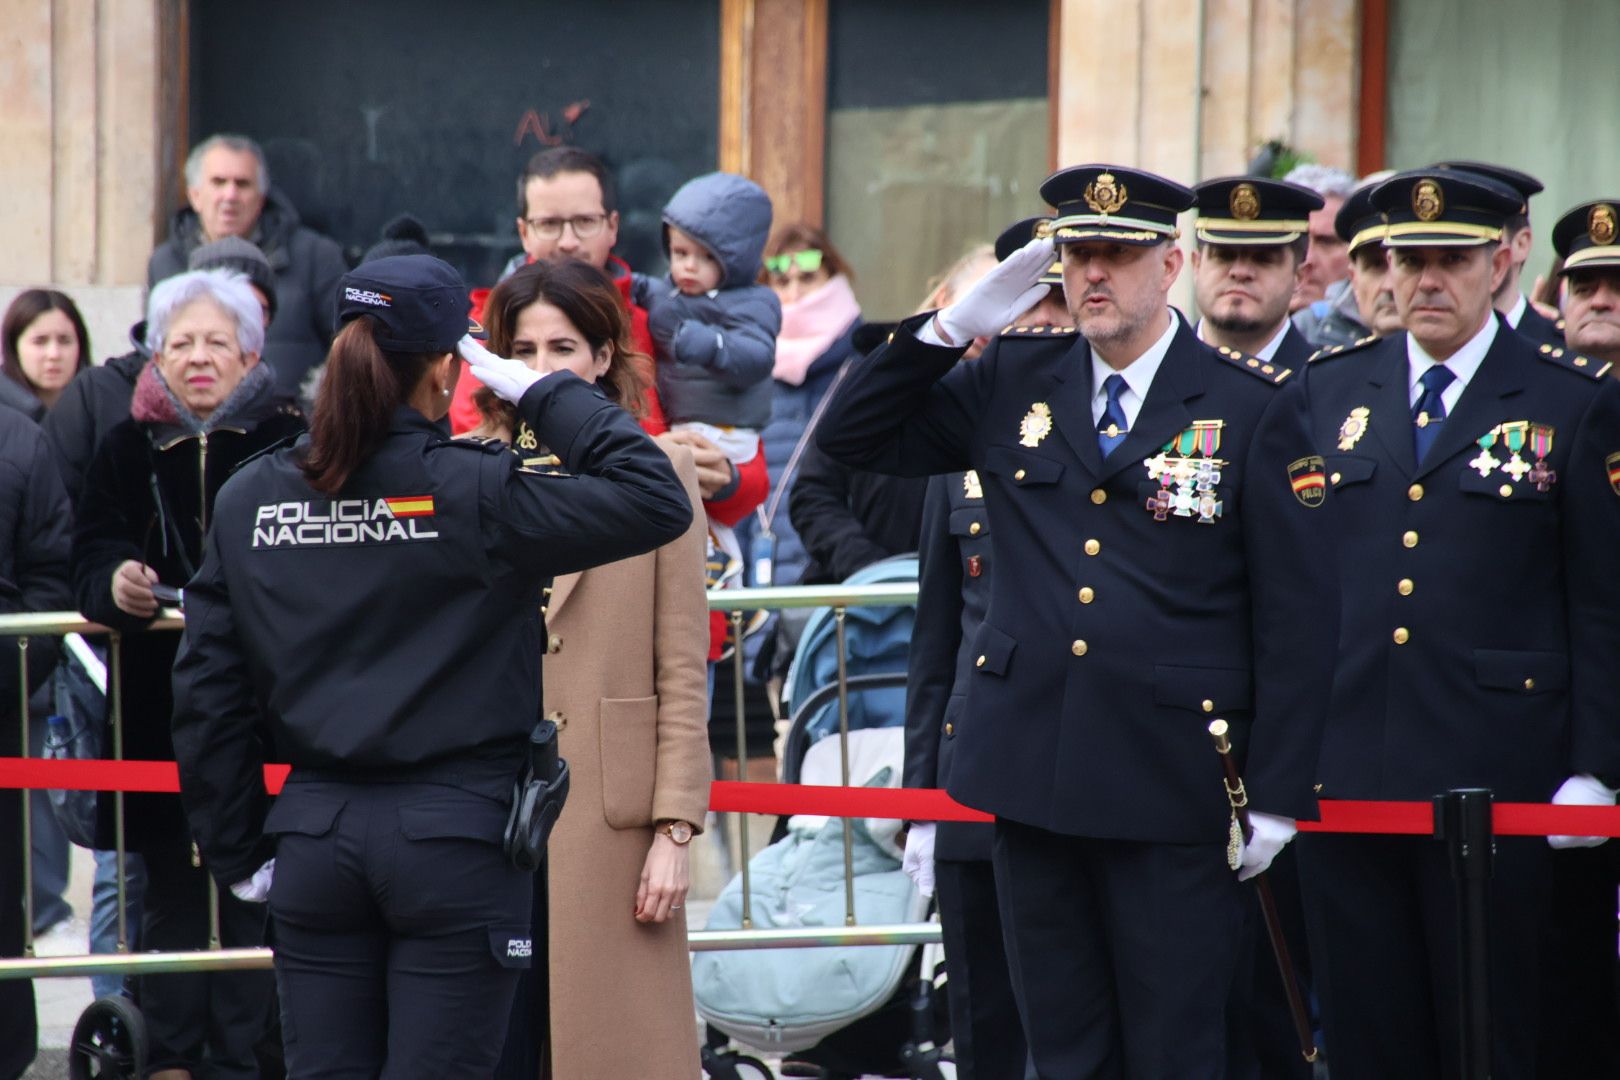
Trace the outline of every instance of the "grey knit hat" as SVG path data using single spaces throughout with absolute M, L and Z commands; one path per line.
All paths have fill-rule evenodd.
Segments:
M 228 236 L 200 246 L 191 253 L 188 262 L 188 270 L 229 269 L 245 274 L 251 283 L 264 293 L 273 320 L 277 307 L 277 293 L 274 273 L 267 259 L 258 246 L 244 239 Z

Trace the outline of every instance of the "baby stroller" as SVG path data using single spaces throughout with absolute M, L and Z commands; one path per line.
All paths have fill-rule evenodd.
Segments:
M 932 1080 L 954 1076 L 954 1067 L 939 1049 L 948 1038 L 943 998 L 933 986 L 940 958 L 937 946 L 848 946 L 818 948 L 698 953 L 692 963 L 697 1010 L 709 1026 L 703 1066 L 713 1080 L 770 1078 L 766 1064 L 728 1048 L 728 1038 L 766 1053 L 788 1055 L 782 1074 L 836 1080 L 874 1074 Z M 915 611 L 906 607 L 850 608 L 846 623 L 850 693 L 850 783 L 864 786 L 898 786 L 902 769 L 905 662 Z M 841 925 L 845 916 L 843 820 L 800 814 L 778 825 L 778 839 L 750 861 L 752 924 L 758 927 Z M 786 695 L 793 708 L 783 774 L 791 783 L 841 784 L 838 732 L 836 627 L 831 610 L 817 609 L 809 620 L 790 672 Z M 899 821 L 858 818 L 848 823 L 853 840 L 857 918 L 860 923 L 917 922 L 928 916 L 928 905 L 900 869 Z M 723 890 L 709 919 L 709 929 L 738 928 L 742 917 L 740 878 Z M 848 583 L 915 580 L 916 560 L 905 556 L 867 568 Z

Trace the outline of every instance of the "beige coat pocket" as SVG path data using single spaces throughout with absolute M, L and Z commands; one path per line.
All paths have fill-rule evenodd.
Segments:
M 602 699 L 600 703 L 599 741 L 601 760 L 603 811 L 606 822 L 612 827 L 622 829 L 649 826 L 651 822 L 656 770 L 658 699 L 656 695 L 642 698 Z

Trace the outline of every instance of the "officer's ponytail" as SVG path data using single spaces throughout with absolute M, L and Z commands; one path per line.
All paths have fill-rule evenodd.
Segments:
M 331 497 L 338 494 L 354 471 L 382 444 L 397 408 L 406 402 L 432 363 L 442 358 L 443 354 L 383 351 L 374 338 L 376 322 L 368 315 L 349 320 L 333 341 L 321 380 L 310 430 L 310 447 L 300 466 L 311 487 Z

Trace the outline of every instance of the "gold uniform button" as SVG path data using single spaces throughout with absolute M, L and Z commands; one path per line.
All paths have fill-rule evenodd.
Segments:
M 1103 505 L 1107 500 L 1107 494 L 1105 490 L 1099 488 L 1093 490 L 1090 494 L 1091 502 L 1096 505 Z
M 549 636 L 547 648 L 548 654 L 556 654 L 560 652 L 563 646 L 563 640 L 561 636 L 553 634 Z
M 543 595 L 548 598 L 553 594 L 553 587 L 543 587 Z
M 1392 637 L 1395 644 L 1400 645 L 1407 643 L 1410 637 L 1408 629 L 1404 627 L 1399 627 L 1394 630 Z
M 1095 594 L 1091 587 L 1084 587 L 1079 590 L 1078 595 L 1079 602 L 1083 604 L 1089 604 L 1093 602 Z
M 1498 490 L 1501 497 L 1506 498 L 1510 497 L 1514 491 L 1510 484 L 1502 484 Z
M 954 732 L 954 725 L 948 721 L 944 727 L 944 735 L 951 736 Z
M 983 667 L 987 661 L 986 656 L 981 655 L 976 658 L 975 665 L 977 667 Z
M 1021 481 L 1025 479 L 1026 473 L 1025 469 L 1019 468 L 1014 474 L 1015 481 Z
M 1084 656 L 1088 650 L 1088 644 L 1083 640 L 1075 640 L 1071 646 L 1071 652 L 1076 656 Z
M 1399 581 L 1397 587 L 1398 593 L 1402 596 L 1409 596 L 1413 593 L 1415 586 L 1412 579 L 1406 578 Z
M 1084 551 L 1089 556 L 1097 556 L 1100 552 L 1100 543 L 1095 539 L 1087 539 L 1084 544 Z
M 1412 484 L 1408 490 L 1408 497 L 1410 501 L 1416 502 L 1421 500 L 1424 495 L 1424 487 L 1420 484 Z
M 1415 531 L 1406 531 L 1402 537 L 1402 543 L 1405 548 L 1415 548 L 1419 542 L 1419 534 Z
M 1534 689 L 1535 685 L 1535 680 L 1532 678 L 1526 678 L 1524 681 L 1524 689 L 1528 691 Z
M 1201 703 L 1202 712 L 1209 713 L 1214 712 L 1214 704 L 1212 700 L 1208 699 L 1204 699 Z
M 970 535 L 978 535 L 981 531 L 982 527 L 980 523 L 975 521 L 970 524 L 969 531 Z

